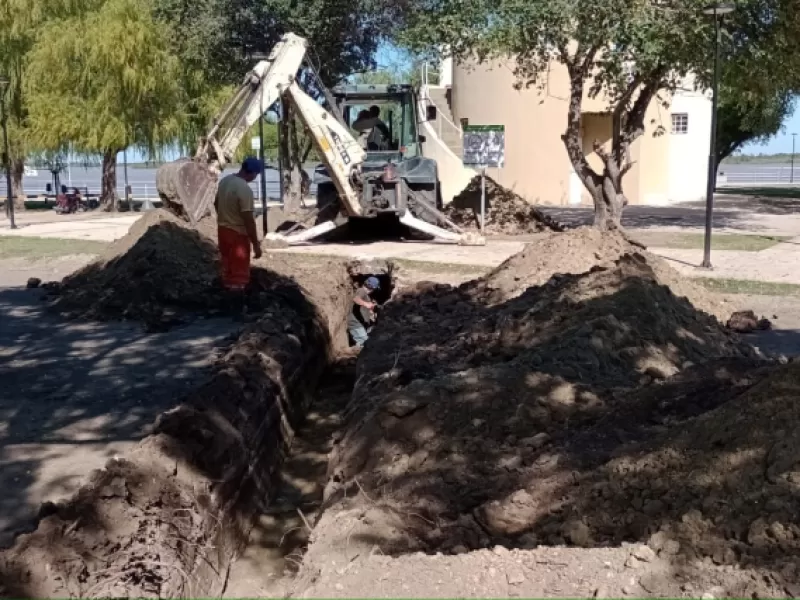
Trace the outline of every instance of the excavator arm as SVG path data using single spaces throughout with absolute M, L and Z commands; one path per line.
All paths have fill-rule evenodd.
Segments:
M 307 44 L 305 39 L 290 33 L 283 36 L 282 40 L 274 47 L 267 59 L 258 63 L 246 76 L 234 95 L 217 115 L 205 137 L 201 139 L 195 154 L 191 160 L 185 159 L 164 165 L 157 171 L 156 182 L 160 197 L 166 206 L 174 212 L 185 215 L 193 225 L 207 213 L 214 201 L 219 175 L 232 160 L 245 135 L 258 120 L 281 96 L 292 83 L 306 56 Z
M 295 78 L 303 64 L 307 48 L 307 41 L 293 34 L 286 34 L 267 59 L 258 63 L 214 121 L 206 136 L 201 140 L 194 157 L 167 164 L 159 168 L 156 177 L 159 194 L 166 207 L 187 218 L 194 225 L 209 211 L 214 202 L 219 174 L 232 160 L 245 135 L 270 106 L 283 97 L 287 99 L 308 131 L 313 144 L 336 188 L 342 211 L 349 217 L 371 217 L 383 212 L 394 212 L 406 226 L 442 240 L 467 244 L 483 244 L 483 238 L 466 233 L 421 199 L 416 200 L 417 204 L 450 230 L 444 229 L 415 217 L 405 204 L 413 193 L 402 179 L 392 175 L 393 169 L 388 164 L 385 174 L 379 178 L 364 178 L 361 169 L 367 155 L 345 124 L 300 88 Z M 308 230 L 288 235 L 272 234 L 268 238 L 290 244 L 305 242 L 334 229 L 334 221 L 327 221 Z

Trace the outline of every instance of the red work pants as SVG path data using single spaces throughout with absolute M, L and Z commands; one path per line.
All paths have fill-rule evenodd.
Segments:
M 221 276 L 223 285 L 228 289 L 239 290 L 246 287 L 250 279 L 250 241 L 248 236 L 232 229 L 219 226 L 218 231 L 218 241 L 221 258 Z

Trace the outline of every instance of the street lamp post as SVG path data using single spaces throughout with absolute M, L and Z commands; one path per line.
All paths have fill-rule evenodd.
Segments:
M 790 179 L 790 183 L 793 183 L 794 177 L 794 168 L 795 150 L 795 146 L 796 138 L 798 134 L 796 133 L 792 133 L 792 145 L 791 164 Z
M 6 94 L 10 81 L 6 76 L 0 74 L 0 123 L 2 127 L 3 139 L 3 161 L 6 173 L 7 185 L 6 213 L 9 219 L 11 229 L 16 229 L 12 183 L 12 172 L 7 127 L 7 115 L 5 101 Z
M 716 160 L 717 114 L 718 110 L 721 33 L 721 17 L 735 10 L 733 5 L 728 3 L 716 3 L 703 10 L 704 14 L 713 16 L 714 22 L 714 59 L 712 112 L 708 166 L 704 252 L 702 268 L 712 269 L 710 257 L 711 251 L 711 244 L 713 213 L 713 207 L 717 167 Z

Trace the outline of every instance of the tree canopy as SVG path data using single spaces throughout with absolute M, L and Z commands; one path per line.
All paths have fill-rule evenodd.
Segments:
M 5 0 L 0 16 L 0 73 L 9 78 L 10 82 L 5 100 L 8 113 L 8 120 L 13 192 L 16 197 L 24 199 L 22 180 L 26 155 L 37 150 L 30 139 L 28 127 L 28 106 L 25 85 L 27 69 L 27 57 L 34 44 L 38 31 L 53 19 L 62 19 L 84 11 L 96 9 L 103 0 Z
M 293 32 L 308 39 L 310 43 L 310 59 L 327 85 L 332 85 L 351 73 L 372 69 L 374 65 L 374 56 L 381 38 L 381 13 L 373 9 L 374 0 L 356 0 L 349 2 L 334 0 L 307 0 L 301 3 L 294 0 L 156 0 L 155 15 L 171 27 L 171 44 L 184 65 L 199 69 L 206 74 L 207 82 L 236 84 L 252 65 L 254 53 L 268 53 L 286 32 Z
M 169 50 L 166 29 L 152 19 L 149 0 L 106 0 L 98 9 L 58 20 L 41 30 L 29 54 L 25 86 L 28 97 L 28 125 L 31 138 L 40 149 L 58 150 L 69 146 L 79 152 L 103 154 L 104 158 L 103 201 L 111 201 L 115 193 L 115 169 L 117 153 L 130 145 L 135 145 L 154 153 L 157 146 L 173 138 L 178 128 L 180 95 L 178 85 L 179 63 Z
M 630 145 L 645 132 L 644 121 L 648 106 L 683 84 L 687 76 L 694 73 L 701 84 L 708 83 L 712 60 L 713 18 L 705 14 L 707 0 L 595 0 L 429 0 L 404 3 L 397 30 L 400 42 L 417 51 L 435 52 L 444 46 L 457 59 L 484 60 L 513 57 L 519 86 L 534 86 L 546 83 L 549 66 L 554 62 L 563 63 L 569 73 L 570 89 L 563 141 L 573 167 L 595 201 L 595 224 L 601 228 L 618 228 L 626 200 L 621 181 L 632 165 Z M 738 0 L 736 12 L 727 18 L 726 59 L 735 61 L 743 54 L 750 58 L 774 52 L 777 46 L 790 44 L 786 32 L 793 31 L 795 0 Z M 613 122 L 612 150 L 595 147 L 604 167 L 594 170 L 585 157 L 581 136 L 582 103 L 585 94 L 606 99 Z
M 785 121 L 793 112 L 796 105 L 795 88 L 788 90 L 781 90 L 771 93 L 747 94 L 736 88 L 726 87 L 721 88 L 716 151 L 718 164 L 748 143 L 764 143 L 781 130 Z

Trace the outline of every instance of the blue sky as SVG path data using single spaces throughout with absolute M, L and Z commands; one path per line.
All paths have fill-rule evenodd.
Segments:
M 771 139 L 765 145 L 755 144 L 749 144 L 743 147 L 742 153 L 747 154 L 766 154 L 789 153 L 792 151 L 792 133 L 800 133 L 800 105 L 797 106 L 794 112 L 784 123 L 784 129 Z M 800 151 L 800 139 L 798 139 L 798 145 L 796 149 Z

